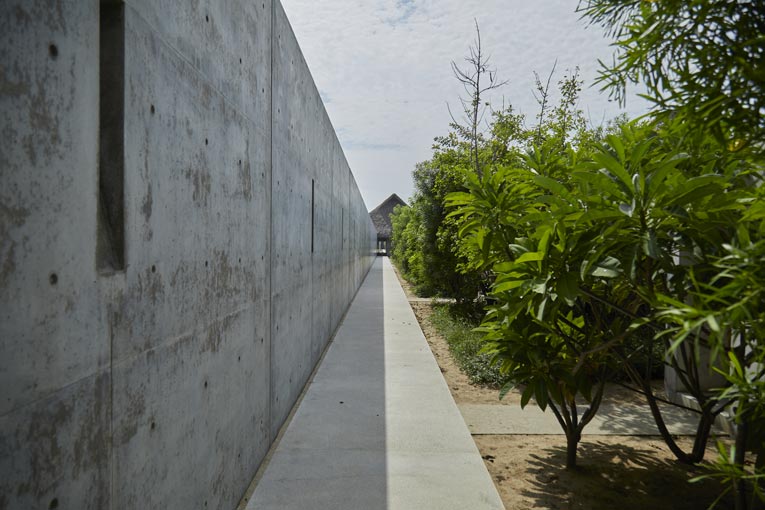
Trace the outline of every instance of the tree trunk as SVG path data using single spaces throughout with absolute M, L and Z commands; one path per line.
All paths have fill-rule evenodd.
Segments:
M 748 425 L 746 421 L 743 421 L 737 425 L 735 445 L 735 456 L 731 460 L 734 465 L 743 469 L 745 457 L 746 442 L 748 431 Z M 747 510 L 748 506 L 746 481 L 742 479 L 738 478 L 733 480 L 734 505 L 736 510 Z
M 624 366 L 631 381 L 642 390 L 661 437 L 679 461 L 686 464 L 695 464 L 703 460 L 708 440 L 716 415 L 711 409 L 713 405 L 709 402 L 700 402 L 701 408 L 701 416 L 694 439 L 694 444 L 691 453 L 684 452 L 673 438 L 664 421 L 662 413 L 658 405 L 658 401 L 651 388 L 650 381 L 641 376 L 629 363 L 625 361 Z
M 579 434 L 575 431 L 567 431 L 567 436 L 566 469 L 572 470 L 577 468 L 577 450 L 579 439 Z

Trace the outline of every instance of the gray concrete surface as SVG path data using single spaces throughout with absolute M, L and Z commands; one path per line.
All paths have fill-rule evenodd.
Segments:
M 278 509 L 502 509 L 503 505 L 466 426 L 463 421 L 387 258 L 380 257 L 366 278 L 265 470 L 246 506 L 247 510 Z
M 0 509 L 55 508 L 233 508 L 241 498 L 373 260 L 376 233 L 281 5 L 275 0 L 207 0 L 203 2 L 134 0 L 11 0 L 0 2 L 0 253 Z M 108 31 L 101 18 L 116 9 Z
M 555 417 L 549 409 L 544 412 L 535 405 L 529 405 L 522 409 L 517 405 L 477 404 L 460 404 L 459 409 L 472 434 L 479 435 L 501 434 L 542 435 L 556 435 L 564 433 Z M 583 435 L 620 435 L 655 436 L 659 434 L 654 420 L 647 406 L 602 404 L 596 415 L 583 431 Z M 695 435 L 698 424 L 698 413 L 667 405 L 661 405 L 662 413 L 669 431 L 675 435 Z M 714 431 L 720 435 L 726 433 L 719 428 Z

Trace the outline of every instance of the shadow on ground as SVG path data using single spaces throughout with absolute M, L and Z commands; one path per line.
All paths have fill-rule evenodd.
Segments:
M 583 510 L 645 510 L 698 510 L 707 508 L 724 489 L 717 481 L 709 480 L 691 484 L 687 480 L 702 473 L 700 468 L 683 465 L 678 462 L 657 459 L 654 452 L 648 448 L 609 444 L 596 440 L 584 440 L 580 445 L 578 456 L 579 467 L 573 471 L 565 470 L 566 446 L 545 448 L 532 455 L 526 471 L 530 483 L 523 492 L 523 496 L 533 501 L 536 508 Z M 729 498 L 724 498 L 716 508 L 721 510 L 733 507 Z

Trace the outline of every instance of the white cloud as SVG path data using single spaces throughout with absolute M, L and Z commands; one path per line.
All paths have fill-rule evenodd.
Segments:
M 285 9 L 368 207 L 373 208 L 394 191 L 405 199 L 412 194 L 411 172 L 416 162 L 429 158 L 433 137 L 447 133 L 449 118 L 446 103 L 457 106 L 461 87 L 452 76 L 450 61 L 460 62 L 475 37 L 473 19 L 479 22 L 484 47 L 490 54 L 501 79 L 511 80 L 492 101 L 501 105 L 502 96 L 518 110 L 533 118 L 537 108 L 531 92 L 534 83 L 533 70 L 546 77 L 557 58 L 558 79 L 565 70 L 579 66 L 581 75 L 586 81 L 580 104 L 595 125 L 618 114 L 617 106 L 595 88 L 588 88 L 597 74 L 598 58 L 610 61 L 611 51 L 599 28 L 586 26 L 575 12 L 577 0 L 282 0 Z M 627 104 L 627 111 L 632 117 L 645 112 L 645 102 L 636 98 Z

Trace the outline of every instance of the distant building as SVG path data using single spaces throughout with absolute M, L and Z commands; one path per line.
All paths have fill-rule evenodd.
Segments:
M 377 248 L 378 254 L 388 255 L 390 253 L 392 229 L 391 216 L 395 207 L 399 205 L 408 206 L 398 195 L 394 193 L 369 213 L 377 231 Z

